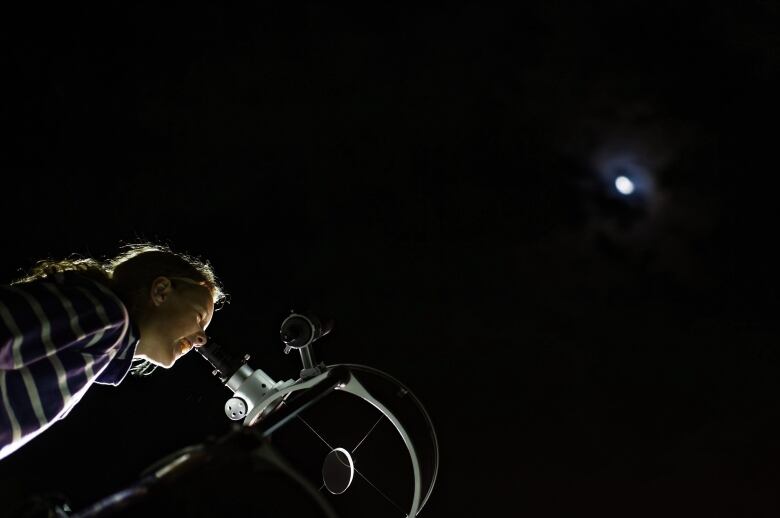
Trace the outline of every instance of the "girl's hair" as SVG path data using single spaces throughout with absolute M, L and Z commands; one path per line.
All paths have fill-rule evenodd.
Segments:
M 145 243 L 123 245 L 125 250 L 117 256 L 102 262 L 92 258 L 73 257 L 61 260 L 52 260 L 48 259 L 37 261 L 28 274 L 11 284 L 19 284 L 41 279 L 59 272 L 75 271 L 110 288 L 123 302 L 131 316 L 141 311 L 148 295 L 148 290 L 155 278 L 160 276 L 189 278 L 208 288 L 212 295 L 216 311 L 227 301 L 227 296 L 215 275 L 210 263 L 192 256 L 176 252 L 166 245 Z M 154 370 L 149 362 L 143 361 L 132 369 L 133 374 L 147 374 Z

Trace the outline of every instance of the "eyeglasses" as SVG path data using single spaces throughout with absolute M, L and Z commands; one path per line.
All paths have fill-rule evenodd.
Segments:
M 183 282 L 208 288 L 206 281 L 196 281 L 192 279 L 184 277 L 168 277 L 169 279 L 174 280 L 183 281 Z
M 184 277 L 167 277 L 172 281 L 181 281 L 186 283 L 203 287 L 209 290 L 209 291 L 213 296 L 212 288 L 208 285 L 207 281 L 196 281 L 190 278 Z M 222 308 L 226 300 L 223 299 L 219 301 L 215 301 L 215 305 L 214 310 L 216 311 Z

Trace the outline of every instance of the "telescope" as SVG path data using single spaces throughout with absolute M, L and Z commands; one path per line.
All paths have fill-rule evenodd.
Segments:
M 241 514 L 338 517 L 381 516 L 418 517 L 428 501 L 436 481 L 439 458 L 438 438 L 427 410 L 406 385 L 379 369 L 359 364 L 328 364 L 316 361 L 314 345 L 334 329 L 333 320 L 322 323 L 314 313 L 292 311 L 283 320 L 279 331 L 285 355 L 297 350 L 302 363 L 298 379 L 275 380 L 264 370 L 250 366 L 251 354 L 226 347 L 214 341 L 195 349 L 209 363 L 213 374 L 231 393 L 224 405 L 225 417 L 232 422 L 230 433 L 171 453 L 145 470 L 137 482 L 71 515 L 80 518 L 111 516 L 133 516 L 146 512 L 190 516 Z

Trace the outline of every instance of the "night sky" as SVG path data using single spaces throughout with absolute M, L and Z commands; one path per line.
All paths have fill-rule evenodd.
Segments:
M 122 243 L 153 240 L 211 261 L 231 300 L 215 317 L 208 334 L 224 346 L 253 355 L 250 363 L 277 379 L 296 378 L 300 361 L 282 353 L 278 326 L 291 309 L 310 310 L 337 323 L 315 352 L 326 363 L 360 363 L 384 370 L 402 381 L 424 403 L 437 429 L 441 457 L 436 487 L 421 516 L 510 516 L 776 515 L 780 509 L 780 355 L 769 329 L 774 292 L 767 240 L 752 224 L 772 216 L 771 204 L 736 202 L 752 175 L 749 163 L 771 150 L 777 129 L 751 136 L 779 71 L 778 4 L 761 1 L 704 7 L 677 2 L 626 2 L 604 4 L 528 2 L 511 9 L 486 7 L 404 8 L 392 3 L 372 3 L 371 7 L 278 6 L 249 9 L 107 3 L 95 9 L 73 5 L 5 13 L 4 23 L 2 196 L 5 219 L 0 278 L 7 283 L 42 257 L 113 256 Z M 94 386 L 67 418 L 0 464 L 1 496 L 16 502 L 44 492 L 62 492 L 77 510 L 131 483 L 146 467 L 173 451 L 230 431 L 222 406 L 229 394 L 194 352 L 167 370 L 114 387 Z

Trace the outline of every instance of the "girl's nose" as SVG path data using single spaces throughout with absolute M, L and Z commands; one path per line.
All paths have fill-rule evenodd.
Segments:
M 198 347 L 202 346 L 206 344 L 208 340 L 208 337 L 203 333 L 198 333 L 193 341 L 193 346 Z

